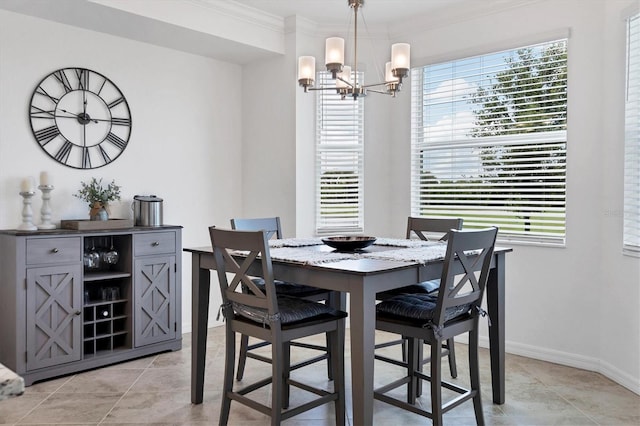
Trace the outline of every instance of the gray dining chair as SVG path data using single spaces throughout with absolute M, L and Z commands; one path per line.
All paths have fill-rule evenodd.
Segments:
M 336 424 L 345 425 L 344 335 L 346 312 L 336 310 L 325 304 L 288 296 L 277 294 L 273 276 L 273 269 L 266 231 L 252 231 L 225 230 L 210 226 L 209 230 L 223 302 L 222 309 L 226 325 L 225 364 L 219 425 L 227 425 L 232 400 L 271 417 L 271 425 L 278 425 L 284 420 L 327 403 L 335 403 Z M 292 340 L 323 333 L 328 335 L 333 354 L 333 392 L 290 378 L 291 346 Z M 234 389 L 234 374 L 237 333 L 258 338 L 271 344 L 271 376 Z M 289 407 L 291 386 L 316 395 L 311 399 L 295 407 Z M 271 384 L 271 404 L 267 405 L 259 402 L 259 398 L 248 396 L 253 392 Z M 247 273 L 248 268 L 256 263 L 260 266 L 264 285 L 258 286 Z M 247 252 L 246 256 L 233 255 L 236 250 Z M 237 292 L 242 286 L 246 289 Z
M 463 218 L 436 218 L 408 217 L 407 223 L 406 238 L 409 239 L 416 235 L 420 240 L 427 241 L 447 241 L 450 229 L 461 230 L 463 226 Z M 440 279 L 435 279 L 408 286 L 390 290 L 376 295 L 377 300 L 386 300 L 392 297 L 402 294 L 433 294 L 438 291 L 440 284 Z M 457 374 L 454 339 L 452 338 L 446 340 L 443 344 L 443 348 L 442 355 L 448 357 L 449 366 L 451 377 L 456 378 Z M 397 345 L 402 345 L 402 361 L 406 363 L 406 356 L 407 350 L 406 339 L 398 339 L 377 344 L 376 349 Z M 397 364 L 397 360 L 383 355 L 375 354 L 376 359 L 393 364 Z M 423 358 L 423 364 L 428 363 L 431 359 L 428 357 Z M 419 387 L 419 394 L 421 394 L 421 384 Z M 422 348 L 418 351 L 422 354 Z
M 282 239 L 282 230 L 279 216 L 262 218 L 231 218 L 231 227 L 235 230 L 256 231 L 261 230 L 265 231 L 268 239 L 273 238 Z M 314 287 L 278 280 L 274 280 L 277 295 L 284 295 L 302 298 L 308 300 L 319 302 L 329 303 L 332 292 Z M 242 380 L 246 366 L 247 357 L 270 364 L 271 359 L 254 351 L 269 344 L 263 341 L 250 344 L 248 335 L 242 335 L 238 359 L 238 366 L 236 374 L 236 380 Z M 332 354 L 329 347 L 327 335 L 327 344 L 323 346 L 302 342 L 291 342 L 292 345 L 321 352 L 321 355 L 306 359 L 292 366 L 292 370 L 327 359 L 327 377 L 332 380 Z M 253 277 L 253 283 L 259 286 L 263 286 L 264 280 L 258 277 Z
M 406 337 L 408 341 L 408 356 L 405 376 L 374 390 L 374 398 L 389 404 L 432 419 L 434 425 L 443 425 L 443 414 L 468 400 L 473 400 L 476 424 L 484 425 L 481 397 L 478 352 L 478 330 L 479 316 L 487 314 L 480 308 L 488 277 L 497 234 L 497 227 L 483 230 L 464 231 L 450 230 L 438 294 L 401 294 L 381 302 L 376 306 L 376 329 Z M 442 343 L 446 340 L 468 332 L 470 384 L 469 388 L 442 380 Z M 430 411 L 418 403 L 418 383 L 424 380 L 430 381 Z M 421 372 L 422 360 L 418 353 L 422 341 L 429 343 L 431 348 L 430 375 Z M 406 401 L 390 395 L 389 392 L 406 384 Z M 443 387 L 460 395 L 445 402 L 442 395 Z

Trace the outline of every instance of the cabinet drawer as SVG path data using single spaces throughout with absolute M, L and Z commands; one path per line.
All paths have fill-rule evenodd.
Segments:
M 134 249 L 136 256 L 156 254 L 164 254 L 175 253 L 175 232 L 156 232 L 158 233 L 138 234 L 135 237 Z
M 56 263 L 81 261 L 81 238 L 47 238 L 45 239 L 28 239 L 26 243 L 26 262 L 28 265 L 39 264 L 54 264 Z

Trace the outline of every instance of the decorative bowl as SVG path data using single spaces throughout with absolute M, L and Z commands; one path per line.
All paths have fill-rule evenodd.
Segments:
M 364 236 L 337 236 L 335 237 L 330 237 L 322 239 L 323 243 L 339 251 L 344 251 L 344 252 L 360 250 L 365 248 L 371 245 L 376 241 L 376 237 Z

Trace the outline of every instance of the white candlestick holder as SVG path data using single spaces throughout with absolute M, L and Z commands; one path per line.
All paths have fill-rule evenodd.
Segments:
M 21 224 L 17 229 L 27 231 L 34 231 L 38 229 L 33 223 L 33 214 L 31 206 L 32 198 L 35 194 L 35 191 L 21 191 L 20 194 L 23 198 L 23 203 L 22 216 L 23 220 Z
M 50 205 L 51 192 L 55 187 L 52 185 L 39 185 L 37 189 L 40 189 L 42 193 L 41 221 L 41 224 L 37 226 L 38 229 L 45 230 L 56 229 L 56 225 L 51 222 L 51 215 L 52 211 Z

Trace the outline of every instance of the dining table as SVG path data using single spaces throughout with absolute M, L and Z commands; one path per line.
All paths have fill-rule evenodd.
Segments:
M 270 251 L 275 279 L 313 286 L 349 295 L 348 300 L 352 394 L 352 413 L 354 425 L 373 425 L 376 294 L 382 292 L 434 279 L 441 278 L 446 243 L 386 238 L 378 238 L 374 244 L 364 249 L 353 252 L 341 252 L 323 244 L 320 238 L 291 238 L 279 240 L 270 240 Z M 206 348 L 210 292 L 210 271 L 217 269 L 211 247 L 184 248 L 192 255 L 192 347 L 191 402 L 199 405 L 203 400 Z M 495 247 L 486 289 L 491 379 L 494 404 L 503 404 L 505 400 L 505 266 L 506 255 L 512 248 Z M 260 275 L 259 260 L 250 269 L 251 275 Z M 346 297 L 340 297 L 343 305 Z

